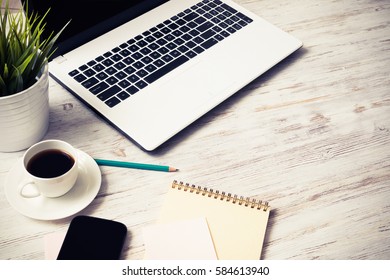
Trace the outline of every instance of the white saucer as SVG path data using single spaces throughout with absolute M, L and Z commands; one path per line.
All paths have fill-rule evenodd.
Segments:
M 34 198 L 23 198 L 18 192 L 18 185 L 27 178 L 22 168 L 22 162 L 21 158 L 9 172 L 6 178 L 4 188 L 7 199 L 11 206 L 24 215 L 31 218 L 41 220 L 52 220 L 64 218 L 72 215 L 80 211 L 90 204 L 97 195 L 101 185 L 101 173 L 99 168 L 94 159 L 84 152 L 78 150 L 79 168 L 79 175 L 74 187 L 69 192 L 62 196 L 57 198 L 48 198 L 41 196 Z

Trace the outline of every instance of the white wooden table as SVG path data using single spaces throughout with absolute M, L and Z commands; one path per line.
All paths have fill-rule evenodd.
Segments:
M 52 79 L 50 86 L 50 127 L 45 139 L 56 138 L 65 140 L 94 157 L 171 165 L 181 169 L 177 174 L 108 167 L 102 167 L 102 184 L 98 195 L 90 205 L 78 214 L 91 215 L 121 221 L 129 228 L 129 236 L 122 255 L 123 259 L 142 259 L 144 254 L 142 228 L 156 221 L 170 183 L 175 179 L 269 201 L 272 208 L 262 258 L 267 259 L 390 259 L 390 2 L 386 0 L 338 1 L 236 0 L 242 5 L 302 40 L 304 47 L 193 124 L 154 152 L 148 153 L 141 150 L 98 117 Z M 44 259 L 43 238 L 46 234 L 66 231 L 72 217 L 53 221 L 40 221 L 23 216 L 11 207 L 4 195 L 3 186 L 6 175 L 22 155 L 24 151 L 12 153 L 0 153 L 0 259 Z

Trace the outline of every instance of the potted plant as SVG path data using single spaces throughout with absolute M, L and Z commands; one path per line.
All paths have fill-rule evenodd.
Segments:
M 27 148 L 36 142 L 42 139 L 46 133 L 49 123 L 48 80 L 48 60 L 54 51 L 53 46 L 63 29 L 57 34 L 52 33 L 44 40 L 42 34 L 46 27 L 44 20 L 48 12 L 44 16 L 29 11 L 28 5 L 16 12 L 11 11 L 8 0 L 3 4 L 3 0 L 0 0 L 0 104 L 0 129 L 1 133 L 0 142 L 0 152 L 6 152 L 22 150 Z

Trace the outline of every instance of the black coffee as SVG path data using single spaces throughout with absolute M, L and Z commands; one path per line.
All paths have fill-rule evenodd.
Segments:
M 60 176 L 64 174 L 71 169 L 74 164 L 74 159 L 70 155 L 63 151 L 55 149 L 47 150 L 38 153 L 31 158 L 27 165 L 27 171 L 31 174 L 37 177 L 46 178 L 52 178 Z

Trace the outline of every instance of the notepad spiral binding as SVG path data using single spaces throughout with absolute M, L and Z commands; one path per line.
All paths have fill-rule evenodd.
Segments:
M 237 195 L 233 195 L 230 193 L 226 194 L 225 192 L 220 192 L 216 190 L 205 188 L 199 186 L 191 185 L 187 183 L 179 182 L 175 179 L 172 184 L 172 188 L 176 188 L 179 190 L 183 189 L 184 191 L 188 191 L 191 193 L 201 194 L 201 195 L 216 199 L 224 200 L 227 202 L 231 202 L 235 204 L 242 205 L 246 207 L 250 207 L 254 209 L 266 211 L 270 208 L 269 203 L 266 201 L 258 200 L 254 199 L 250 200 L 250 198 L 245 198 L 242 196 L 238 197 Z

